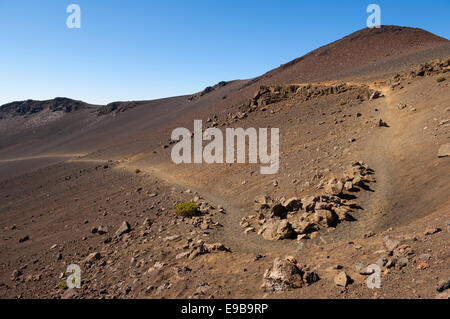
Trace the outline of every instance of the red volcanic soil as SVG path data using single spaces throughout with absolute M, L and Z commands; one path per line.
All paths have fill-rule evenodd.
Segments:
M 439 148 L 449 142 L 450 83 L 450 41 L 418 29 L 383 25 L 381 29 L 364 29 L 323 47 L 254 79 L 221 82 L 196 94 L 150 101 L 115 102 L 104 106 L 94 106 L 68 99 L 17 102 L 0 107 L 0 277 L 0 298 L 171 298 L 266 298 L 423 298 L 448 297 L 448 290 L 437 291 L 441 280 L 449 280 L 450 184 L 448 172 L 450 156 L 437 156 Z M 192 128 L 194 119 L 202 119 L 205 127 L 280 127 L 280 171 L 275 175 L 259 175 L 259 165 L 174 165 L 171 160 L 171 132 L 176 127 Z M 296 207 L 286 219 L 302 216 L 301 222 L 309 219 L 309 214 L 325 214 L 339 203 L 339 208 L 352 207 L 351 216 L 306 234 L 299 233 L 282 240 L 268 240 L 257 233 L 271 216 L 261 215 L 261 205 L 256 207 L 260 219 L 255 223 L 255 196 L 268 195 L 276 202 L 267 204 L 272 211 L 277 203 L 287 208 L 286 199 L 297 197 L 304 204 L 309 196 L 324 195 L 330 180 L 342 177 L 349 164 L 355 161 L 365 161 L 373 173 L 366 184 L 349 185 L 335 197 L 320 196 L 320 208 Z M 261 289 L 265 271 L 272 266 L 275 258 L 293 256 L 305 273 L 318 275 L 319 281 L 278 293 Z M 79 263 L 83 270 L 83 288 L 75 292 L 64 288 L 66 266 Z M 382 289 L 369 291 L 365 283 L 367 277 L 362 268 L 375 262 L 382 265 Z M 202 211 L 192 219 L 174 215 L 175 204 L 194 199 Z M 334 277 L 343 270 L 352 279 L 346 287 L 336 285 Z M 125 220 L 129 227 L 125 232 L 117 232 Z

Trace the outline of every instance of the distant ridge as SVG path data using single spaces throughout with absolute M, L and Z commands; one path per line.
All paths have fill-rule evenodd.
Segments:
M 60 112 L 69 113 L 77 111 L 81 109 L 89 107 L 90 105 L 84 102 L 67 98 L 58 97 L 53 99 L 41 101 L 33 100 L 18 101 L 5 104 L 0 107 L 0 115 L 23 116 L 34 114 L 38 113 L 44 110 L 49 110 L 53 112 Z

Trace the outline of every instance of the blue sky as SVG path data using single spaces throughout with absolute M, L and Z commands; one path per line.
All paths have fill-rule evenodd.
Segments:
M 0 0 L 0 105 L 11 101 L 29 99 L 46 99 L 62 96 L 99 104 L 120 100 L 141 100 L 193 93 L 220 81 L 254 77 L 328 43 L 364 27 L 367 19 L 366 7 L 371 3 L 380 4 L 382 11 L 382 23 L 418 27 L 450 39 L 450 0 L 425 1 L 381 0 L 363 1 L 350 0 L 316 1 L 288 0 L 284 1 L 218 0 L 151 1 L 137 0 Z M 73 2 L 81 7 L 81 29 L 68 29 L 66 8 Z

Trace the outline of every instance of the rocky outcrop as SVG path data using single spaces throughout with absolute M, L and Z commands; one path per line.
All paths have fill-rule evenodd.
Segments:
M 127 111 L 128 110 L 132 109 L 146 103 L 145 101 L 135 102 L 137 101 L 132 101 L 128 102 L 113 102 L 106 105 L 102 106 L 97 109 L 97 115 L 100 116 L 111 114 L 115 114 Z
M 268 87 L 266 86 L 261 86 L 259 90 L 255 92 L 254 96 L 245 104 L 249 109 L 249 111 L 253 111 L 259 108 L 263 108 L 268 105 L 292 98 L 300 98 L 305 102 L 319 97 L 331 95 L 338 95 L 350 91 L 355 92 L 355 98 L 360 101 L 378 98 L 382 94 L 365 86 L 356 86 L 343 83 L 329 86 L 327 85 L 313 85 L 309 84 L 305 85 L 301 85 L 293 84 L 289 85 Z
M 431 76 L 445 73 L 450 72 L 450 57 L 443 59 L 438 59 L 424 63 L 414 68 L 407 72 L 401 74 L 397 74 L 389 81 L 391 85 L 392 90 L 404 88 L 401 83 L 404 80 L 420 77 Z
M 222 81 L 213 86 L 209 86 L 204 89 L 204 90 L 200 92 L 190 96 L 188 99 L 189 102 L 196 100 L 212 92 L 225 86 L 229 84 L 229 82 Z
M 367 86 L 363 85 L 351 85 L 344 83 L 332 85 L 316 84 L 305 84 L 307 85 L 294 84 L 274 86 L 261 86 L 248 101 L 236 107 L 240 110 L 233 113 L 228 113 L 224 119 L 219 121 L 217 118 L 209 125 L 213 127 L 233 124 L 248 117 L 251 113 L 259 111 L 263 112 L 267 111 L 269 106 L 281 102 L 287 102 L 296 104 L 327 96 L 337 96 L 344 93 L 348 93 L 344 99 L 339 99 L 336 103 L 343 105 L 347 104 L 347 100 L 361 102 L 376 99 L 383 96 L 381 92 L 371 89 Z M 272 109 L 270 112 L 274 112 Z
M 244 228 L 246 233 L 253 231 L 257 231 L 258 235 L 267 240 L 279 240 L 297 238 L 305 238 L 310 234 L 325 228 L 334 227 L 340 223 L 345 221 L 349 221 L 353 219 L 351 213 L 353 209 L 359 207 L 356 203 L 350 200 L 345 199 L 344 192 L 349 191 L 349 192 L 358 190 L 358 188 L 367 189 L 371 183 L 376 182 L 373 177 L 374 171 L 369 168 L 368 165 L 362 162 L 353 162 L 344 172 L 341 177 L 334 177 L 323 183 L 324 185 L 322 194 L 314 196 L 307 196 L 301 199 L 295 198 L 277 201 L 273 200 L 268 196 L 257 196 L 255 199 L 255 208 L 256 214 L 245 217 L 241 220 L 240 226 Z
M 89 106 L 87 103 L 66 98 L 59 97 L 51 100 L 39 101 L 33 100 L 19 101 L 6 104 L 0 106 L 0 115 L 19 116 L 25 116 L 35 114 L 40 112 L 44 110 L 48 110 L 52 112 L 60 112 L 69 113 L 74 112 Z

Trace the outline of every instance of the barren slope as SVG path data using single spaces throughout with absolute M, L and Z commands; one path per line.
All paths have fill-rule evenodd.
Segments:
M 102 108 L 100 112 L 84 109 L 14 132 L 6 130 L 0 139 L 0 225 L 2 229 L 0 271 L 0 297 L 125 297 L 180 297 L 203 298 L 255 297 L 334 298 L 371 297 L 434 298 L 439 280 L 448 279 L 449 265 L 450 157 L 437 157 L 439 148 L 450 140 L 449 41 L 416 29 L 383 26 L 380 30 L 362 30 L 253 80 L 221 83 L 195 95 L 138 103 L 113 104 Z M 259 165 L 190 164 L 174 165 L 170 159 L 172 129 L 180 126 L 192 129 L 194 119 L 202 119 L 205 127 L 280 127 L 280 171 L 275 175 L 259 175 Z M 350 215 L 328 224 L 319 219 L 308 231 L 281 238 L 270 238 L 266 230 L 258 233 L 272 218 L 254 200 L 259 195 L 267 195 L 276 202 L 268 201 L 269 211 L 279 204 L 287 210 L 286 199 L 297 197 L 303 203 L 281 219 L 294 223 L 298 215 L 337 213 L 351 206 Z M 314 272 L 320 279 L 297 289 L 284 289 L 281 293 L 260 289 L 265 270 L 272 266 L 275 257 L 294 256 L 307 274 Z M 370 172 L 363 182 L 351 178 L 352 187 L 330 198 L 328 184 L 333 177 L 341 178 L 350 164 Z M 377 263 L 384 258 L 389 262 L 382 265 L 382 289 L 373 291 L 366 288 L 362 266 Z M 83 289 L 75 292 L 57 286 L 66 279 L 65 268 L 72 263 L 83 265 Z M 174 204 L 193 199 L 199 203 L 202 213 L 193 219 L 173 216 Z M 348 287 L 335 287 L 334 278 L 343 269 L 354 281 Z M 26 115 L 25 122 L 45 118 L 43 111 Z M 312 212 L 307 211 L 308 196 L 317 196 Z M 418 67 L 419 63 L 442 56 L 446 59 Z M 400 241 L 390 250 L 385 235 Z M 129 230 L 116 233 L 123 221 L 129 222 Z M 363 160 L 366 164 L 350 163 Z

